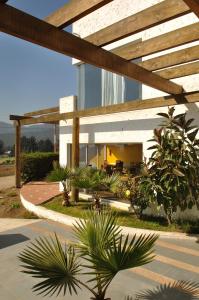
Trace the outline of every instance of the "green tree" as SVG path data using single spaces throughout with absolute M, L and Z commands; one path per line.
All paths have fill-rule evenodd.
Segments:
M 106 297 L 107 290 L 113 279 L 120 271 L 144 265 L 152 261 L 154 256 L 153 251 L 154 244 L 158 237 L 157 235 L 142 235 L 137 238 L 135 234 L 132 238 L 122 235 L 120 228 L 117 225 L 117 219 L 115 215 L 103 212 L 100 215 L 92 211 L 86 215 L 86 219 L 83 219 L 77 222 L 74 229 L 75 238 L 79 241 L 77 244 L 62 248 L 61 244 L 55 235 L 55 239 L 39 238 L 27 248 L 19 255 L 19 259 L 23 264 L 24 272 L 38 278 L 45 279 L 33 287 L 34 291 L 47 295 L 60 294 L 63 290 L 63 295 L 68 289 L 70 294 L 77 293 L 79 288 L 83 287 L 89 290 L 92 295 L 91 300 L 100 300 L 111 299 Z M 83 278 L 85 275 L 89 276 L 89 281 L 85 282 Z M 82 271 L 83 266 L 87 270 Z
M 0 154 L 3 154 L 4 152 L 4 144 L 2 140 L 0 140 Z
M 140 191 L 148 198 L 150 202 L 154 202 L 158 205 L 162 205 L 164 209 L 169 225 L 172 221 L 172 218 L 178 207 L 183 211 L 188 208 L 191 209 L 195 204 L 199 210 L 199 141 L 196 137 L 199 129 L 195 126 L 192 126 L 194 119 L 186 119 L 186 113 L 180 114 L 174 116 L 175 109 L 172 107 L 168 109 L 168 114 L 164 113 L 160 113 L 157 115 L 164 117 L 165 120 L 161 127 L 154 130 L 154 137 L 151 141 L 155 144 L 148 149 L 154 150 L 148 163 L 145 164 L 143 176 L 142 175 L 140 186 Z
M 57 182 L 57 181 L 61 182 L 63 189 L 63 200 L 62 205 L 65 206 L 69 206 L 70 204 L 69 198 L 70 200 L 69 194 L 70 192 L 68 188 L 68 182 L 66 182 L 72 178 L 72 174 L 71 170 L 66 167 L 63 167 L 58 164 L 59 163 L 54 163 L 53 169 L 49 174 L 47 177 L 47 180 L 53 182 Z

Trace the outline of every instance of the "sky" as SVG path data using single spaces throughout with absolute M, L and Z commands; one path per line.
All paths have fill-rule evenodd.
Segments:
M 72 65 L 71 58 L 52 51 L 0 32 L 0 121 L 9 122 L 9 114 L 21 115 L 27 112 L 49 107 L 58 106 L 59 98 L 70 95 L 76 94 L 76 67 Z M 67 2 L 67 0 L 10 0 L 8 4 L 37 17 L 41 19 L 45 17 Z

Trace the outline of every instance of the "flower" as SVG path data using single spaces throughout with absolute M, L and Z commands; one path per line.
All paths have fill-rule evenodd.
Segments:
M 129 197 L 131 193 L 130 190 L 126 190 L 125 195 L 127 197 Z

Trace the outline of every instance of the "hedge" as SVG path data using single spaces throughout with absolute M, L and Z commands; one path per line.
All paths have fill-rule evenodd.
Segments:
M 37 180 L 40 180 L 46 177 L 47 174 L 52 170 L 53 166 L 53 161 L 58 161 L 60 156 L 56 153 L 46 152 L 48 153 L 40 152 L 35 152 L 33 153 L 26 153 L 22 154 L 21 161 L 21 173 L 22 179 L 26 182 Z

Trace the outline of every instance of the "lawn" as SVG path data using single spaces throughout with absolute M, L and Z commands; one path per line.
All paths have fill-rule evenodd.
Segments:
M 23 218 L 28 219 L 37 218 L 34 214 L 29 212 L 22 206 L 19 195 L 18 191 L 14 188 L 7 188 L 9 189 L 0 190 L 0 218 Z
M 133 213 L 112 208 L 112 211 L 116 212 L 118 217 L 118 224 L 124 226 L 146 229 L 165 231 L 174 231 L 191 233 L 191 232 L 195 233 L 199 233 L 199 223 L 195 224 L 186 223 L 180 224 L 174 224 L 167 226 L 165 219 L 161 218 L 150 217 L 146 217 L 143 220 L 137 219 Z M 58 196 L 43 205 L 43 206 L 49 209 L 68 215 L 75 217 L 80 218 L 84 217 L 85 212 L 89 210 L 92 206 L 92 203 L 90 201 L 81 199 L 77 204 L 71 203 L 71 207 L 63 207 L 61 203 L 62 203 L 62 196 Z M 107 209 L 110 209 L 110 207 L 106 206 Z

